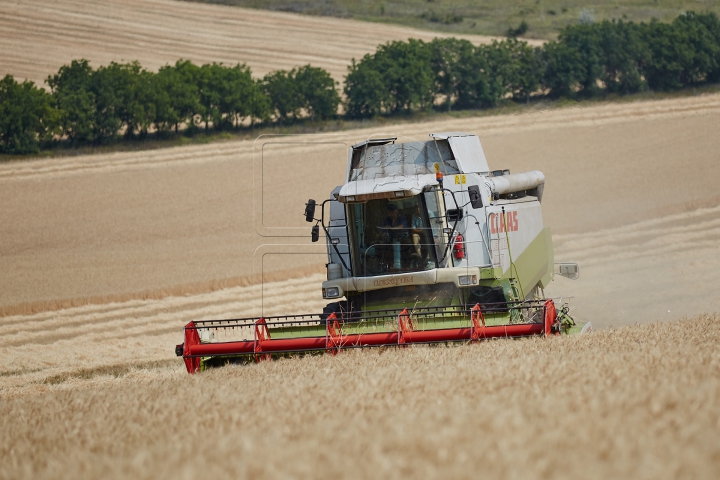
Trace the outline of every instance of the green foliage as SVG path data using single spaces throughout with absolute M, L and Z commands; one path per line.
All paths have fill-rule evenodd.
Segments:
M 449 38 L 434 40 L 427 44 L 414 40 L 407 42 L 395 42 L 380 46 L 374 55 L 366 55 L 358 64 L 353 61 L 346 78 L 345 93 L 347 98 L 346 111 L 351 118 L 430 108 L 434 105 L 443 105 L 443 109 L 462 108 L 486 108 L 495 106 L 505 97 L 527 100 L 531 94 L 537 91 L 543 72 L 542 52 L 514 39 L 476 47 L 466 40 Z
M 347 116 L 351 118 L 374 117 L 383 113 L 383 108 L 389 101 L 390 94 L 385 90 L 383 75 L 371 65 L 373 56 L 367 53 L 358 64 L 353 59 L 348 69 L 348 74 L 345 79 L 345 85 L 344 92 L 346 97 L 345 110 Z
M 636 24 L 625 22 L 611 22 L 605 21 L 598 25 L 600 46 L 602 53 L 602 70 L 600 79 L 609 93 L 625 94 L 636 93 L 647 89 L 647 83 L 643 73 L 650 58 L 650 51 L 647 44 L 643 42 L 641 28 Z
M 456 105 L 460 109 L 477 108 L 490 108 L 496 106 L 503 94 L 502 89 L 502 83 L 497 71 L 496 54 L 497 47 L 493 45 L 482 45 L 475 48 L 462 69 L 461 80 Z
M 467 99 L 468 80 L 469 73 L 473 70 L 472 63 L 474 52 L 474 47 L 469 41 L 452 38 L 436 38 L 429 44 L 430 52 L 430 66 L 433 74 L 434 90 L 436 102 L 442 100 L 449 112 L 453 104 L 460 99 Z
M 550 42 L 545 45 L 543 50 L 544 72 L 542 84 L 548 91 L 549 98 L 558 98 L 562 96 L 573 97 L 575 92 L 583 78 L 584 73 L 583 69 L 582 58 L 578 50 L 570 46 L 563 42 Z
M 174 67 L 174 82 L 172 87 L 169 91 L 171 95 L 172 108 L 177 112 L 178 123 L 174 124 L 177 132 L 179 123 L 185 122 L 189 130 L 193 130 L 204 110 L 200 100 L 200 82 L 201 68 L 188 61 L 179 60 Z M 173 67 L 163 67 L 169 69 L 173 69 Z
M 376 67 L 382 72 L 384 86 L 390 94 L 385 107 L 389 113 L 395 113 L 401 111 L 409 111 L 414 108 L 424 109 L 432 104 L 433 94 L 432 89 L 433 77 L 430 65 L 430 52 L 425 43 L 419 40 L 411 39 L 407 42 L 392 42 L 379 47 L 374 58 Z
M 336 89 L 336 83 L 332 78 L 328 72 L 323 69 L 307 65 L 293 71 L 293 76 L 295 81 L 298 94 L 301 99 L 304 108 L 309 114 L 311 119 L 324 119 L 336 116 L 340 100 L 339 94 Z
M 318 118 L 322 119 L 336 116 L 340 98 L 336 88 L 336 84 L 327 71 L 307 65 L 290 71 L 277 71 L 267 74 L 263 80 L 264 91 L 270 100 L 271 107 L 276 118 L 281 124 L 288 119 L 298 119 L 304 110 L 312 119 Z
M 213 117 L 213 123 L 217 129 L 226 126 L 236 126 L 249 117 L 263 118 L 267 116 L 268 103 L 263 101 L 263 95 L 259 85 L 252 77 L 250 68 L 243 64 L 239 64 L 230 68 L 216 68 L 214 86 L 218 100 L 217 109 L 219 116 Z
M 36 151 L 40 142 L 65 138 L 71 146 L 108 143 L 122 135 L 128 139 L 138 136 L 145 137 L 152 128 L 159 136 L 174 129 L 176 133 L 183 127 L 191 132 L 200 124 L 216 130 L 236 128 L 249 117 L 251 123 L 268 120 L 273 112 L 279 121 L 289 118 L 297 119 L 305 115 L 321 119 L 336 116 L 340 100 L 335 81 L 325 70 L 308 65 L 288 72 L 276 72 L 261 80 L 253 79 L 250 68 L 243 64 L 228 67 L 216 63 L 198 66 L 184 60 L 162 67 L 156 74 L 145 70 L 136 62 L 124 64 L 115 63 L 93 70 L 88 61 L 81 59 L 60 68 L 58 73 L 46 78 L 52 94 L 36 88 L 29 81 L 19 85 L 10 76 L 4 80 L 2 103 L 3 121 L 2 152 L 25 153 Z
M 296 119 L 299 114 L 302 107 L 302 100 L 295 81 L 293 73 L 282 70 L 269 73 L 263 79 L 263 85 L 265 93 L 270 99 L 271 109 L 277 120 L 281 124 L 289 118 Z
M 720 45 L 718 33 L 720 28 L 717 16 L 713 13 L 699 15 L 689 12 L 680 16 L 671 24 L 664 24 L 654 21 L 644 27 L 646 42 L 650 51 L 650 60 L 646 67 L 646 77 L 649 86 L 654 89 L 667 91 L 701 83 L 710 80 L 717 81 L 720 74 Z
M 47 78 L 47 82 L 51 89 L 55 104 L 59 111 L 59 118 L 62 135 L 66 136 L 74 145 L 93 141 L 95 98 L 90 88 L 93 71 L 86 59 L 72 61 L 70 66 L 62 66 L 57 74 Z
M 621 94 L 634 93 L 648 89 L 669 90 L 720 80 L 720 22 L 714 13 L 697 14 L 689 12 L 669 24 L 654 22 L 647 24 L 619 21 L 585 22 L 565 28 L 557 40 L 535 48 L 515 38 L 476 47 L 464 40 L 451 39 L 436 39 L 428 44 L 415 40 L 381 45 L 374 54 L 365 55 L 359 63 L 352 62 L 345 83 L 346 111 L 350 117 L 363 117 L 434 107 L 449 110 L 453 108 L 489 108 L 506 99 L 528 102 L 531 97 L 592 97 L 610 93 Z M 514 37 L 520 29 L 509 32 Z
M 584 96 L 593 96 L 603 93 L 604 89 L 612 93 L 634 93 L 646 89 L 647 85 L 642 73 L 652 54 L 642 38 L 642 27 L 632 23 L 604 21 L 598 24 L 583 24 L 565 29 L 560 37 L 560 41 L 579 54 L 581 75 L 578 88 Z
M 420 19 L 421 18 L 430 22 L 435 23 L 439 23 L 449 25 L 463 22 L 463 16 L 458 14 L 454 12 L 450 12 L 442 14 L 437 13 L 432 9 L 426 11 L 420 15 Z
M 431 50 L 427 44 L 419 40 L 411 39 L 407 42 L 396 41 L 379 46 L 375 54 L 364 56 L 360 63 L 351 63 L 346 81 L 345 93 L 347 97 L 346 112 L 352 117 L 384 113 L 389 114 L 401 112 L 408 112 L 414 109 L 426 109 L 432 106 L 434 97 L 433 84 L 434 75 L 430 64 Z
M 513 38 L 500 42 L 494 41 L 492 45 L 484 48 L 490 68 L 495 78 L 495 87 L 497 99 L 510 96 L 513 100 L 528 101 L 531 95 L 537 92 L 543 75 L 542 49 L 533 47 L 524 42 Z
M 527 102 L 532 98 L 588 97 L 639 92 L 646 89 L 669 90 L 720 81 L 720 21 L 714 13 L 687 12 L 670 23 L 607 21 L 572 25 L 564 29 L 557 40 L 536 48 L 514 38 L 479 46 L 454 38 L 436 39 L 428 43 L 418 40 L 398 41 L 380 45 L 375 52 L 350 65 L 344 82 L 344 114 L 352 119 L 433 109 L 489 108 L 508 101 Z M 237 128 L 247 120 L 286 122 L 303 118 L 320 119 L 336 117 L 340 100 L 336 83 L 325 70 L 307 65 L 287 71 L 273 71 L 260 80 L 253 79 L 250 68 L 244 63 L 229 67 L 216 63 L 197 66 L 183 59 L 154 73 L 144 70 L 138 62 L 106 65 L 95 70 L 83 58 L 60 68 L 58 73 L 47 78 L 51 94 L 28 82 L 18 83 L 9 74 L 0 83 L 0 151 L 4 153 L 32 153 L 51 140 L 66 140 L 69 145 L 108 143 L 122 134 L 127 138 L 144 137 L 153 129 L 159 136 L 174 129 L 192 132 L 200 125 L 217 130 Z
M 197 83 L 199 68 L 188 61 L 178 60 L 174 66 L 162 66 L 151 82 L 151 100 L 154 105 L 154 117 L 152 121 L 158 135 L 173 129 L 178 133 L 180 124 L 186 124 L 190 129 L 195 126 L 194 119 L 202 109 L 199 96 L 199 89 Z
M 101 67 L 92 74 L 90 88 L 90 92 L 95 100 L 95 106 L 93 124 L 93 138 L 96 143 L 105 143 L 115 138 L 122 126 L 122 121 L 120 117 L 120 99 L 115 92 L 123 87 L 117 84 L 119 80 L 117 73 L 117 69 L 113 68 Z
M 32 82 L 26 81 L 19 83 L 10 75 L 6 75 L 0 82 L 0 153 L 19 154 L 32 153 L 38 151 L 41 142 L 49 140 L 59 127 L 60 116 L 58 112 L 52 105 L 52 97 L 42 89 L 38 89 Z
M 511 27 L 507 30 L 506 35 L 507 37 L 514 38 L 523 35 L 527 32 L 529 27 L 526 21 L 523 19 L 517 28 L 513 28 Z

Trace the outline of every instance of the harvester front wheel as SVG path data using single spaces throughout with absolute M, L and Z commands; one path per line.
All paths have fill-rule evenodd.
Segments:
M 343 315 L 350 312 L 352 308 L 351 302 L 347 301 L 341 301 L 339 302 L 332 302 L 328 304 L 323 308 L 323 312 L 321 315 L 321 323 L 324 324 L 327 318 L 334 312 L 337 318 L 343 318 Z
M 341 314 L 342 310 L 341 306 L 341 302 L 333 302 L 328 304 L 323 308 L 323 312 L 321 315 L 321 324 L 325 324 L 327 319 L 330 315 L 334 313 L 339 318 L 341 318 Z

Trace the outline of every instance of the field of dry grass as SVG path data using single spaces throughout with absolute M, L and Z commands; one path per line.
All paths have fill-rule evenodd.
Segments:
M 144 67 L 155 71 L 161 66 L 174 63 L 181 58 L 198 63 L 222 62 L 226 64 L 247 63 L 256 77 L 277 69 L 288 69 L 309 63 L 327 70 L 336 80 L 341 81 L 352 58 L 358 59 L 367 53 L 374 52 L 378 44 L 393 40 L 405 40 L 412 37 L 426 40 L 445 35 L 424 30 L 323 17 L 310 17 L 291 14 L 169 0 L 110 0 L 99 2 L 88 0 L 23 0 L 15 2 L 0 2 L 0 75 L 12 74 L 17 79 L 30 79 L 43 86 L 46 77 L 74 59 L 87 58 L 94 67 L 115 62 L 139 60 Z M 477 44 L 490 41 L 490 37 L 464 35 L 468 39 Z
M 209 3 L 243 6 L 263 9 L 291 11 L 312 15 L 321 15 L 360 19 L 388 24 L 398 24 L 453 33 L 480 33 L 492 35 L 505 35 L 509 27 L 516 28 L 524 19 L 530 28 L 522 37 L 537 38 L 555 38 L 561 28 L 578 23 L 580 18 L 597 21 L 617 19 L 636 21 L 649 21 L 654 18 L 664 21 L 672 21 L 678 14 L 689 10 L 700 11 L 711 10 L 719 13 L 720 7 L 717 2 L 698 0 L 626 0 L 622 2 L 604 0 L 563 0 L 523 1 L 489 0 L 474 2 L 463 0 L 366 0 L 359 2 L 352 0 L 335 0 L 331 1 L 317 0 L 192 0 Z
M 467 346 L 355 352 L 226 368 L 191 377 L 176 362 L 147 363 L 138 367 L 76 370 L 36 386 L 32 396 L 0 392 L 2 478 L 280 478 L 395 477 L 472 478 L 716 478 L 720 472 L 720 316 L 702 316 L 695 319 L 600 331 L 584 336 L 489 342 Z M 82 355 L 103 355 L 93 344 L 67 345 Z M 124 347 L 138 349 L 138 343 L 130 338 Z

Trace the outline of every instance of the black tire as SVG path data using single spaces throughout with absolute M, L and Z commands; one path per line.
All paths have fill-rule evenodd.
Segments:
M 333 313 L 339 318 L 347 317 L 352 312 L 354 303 L 351 301 L 344 300 L 346 301 L 333 302 L 328 304 L 323 308 L 323 312 L 320 316 L 322 325 L 325 325 L 327 318 Z
M 321 325 L 325 325 L 328 317 L 333 313 L 340 318 L 342 310 L 341 306 L 341 302 L 333 302 L 328 304 L 323 308 L 323 312 L 320 317 L 321 319 Z

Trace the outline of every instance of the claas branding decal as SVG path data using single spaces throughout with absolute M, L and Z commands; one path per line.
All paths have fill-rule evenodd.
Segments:
M 519 225 L 516 211 L 505 212 L 505 222 L 501 214 L 490 213 L 489 218 L 489 225 L 493 234 L 505 232 L 505 228 L 507 225 L 507 231 L 511 232 L 518 231 Z

